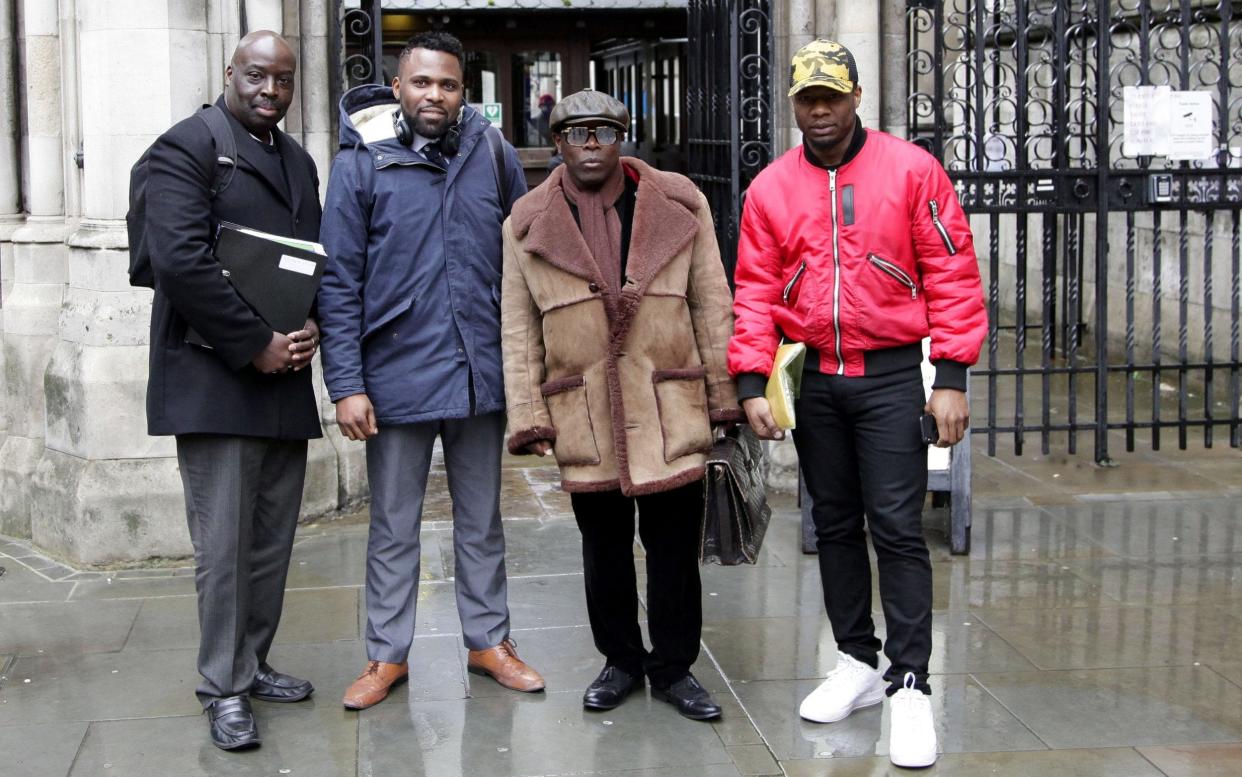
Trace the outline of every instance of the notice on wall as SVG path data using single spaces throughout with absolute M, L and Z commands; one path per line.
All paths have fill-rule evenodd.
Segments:
M 1172 160 L 1194 160 L 1212 157 L 1215 151 L 1215 147 L 1212 124 L 1213 106 L 1212 94 L 1204 91 L 1176 91 L 1170 93 L 1168 149 L 1165 155 Z
M 1168 110 L 1170 90 L 1169 86 L 1125 86 L 1123 90 L 1123 155 L 1130 157 L 1164 155 L 1169 131 Z
M 502 103 L 498 102 L 485 102 L 481 103 L 473 103 L 470 105 L 492 124 L 498 127 L 502 125 Z
M 1197 160 L 1213 157 L 1215 146 L 1212 122 L 1214 106 L 1211 92 L 1202 91 L 1175 91 L 1166 86 L 1128 86 L 1123 88 L 1123 141 L 1122 152 L 1126 157 L 1149 156 L 1162 156 L 1172 160 Z

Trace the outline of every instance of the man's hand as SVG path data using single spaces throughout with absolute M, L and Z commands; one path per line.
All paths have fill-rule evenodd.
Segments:
M 923 411 L 935 416 L 939 437 L 936 447 L 950 447 L 960 441 L 965 434 L 969 423 L 969 407 L 965 392 L 954 389 L 943 388 L 934 390 Z
M 289 334 L 289 338 L 292 342 L 289 349 L 292 354 L 293 371 L 299 371 L 309 365 L 318 347 L 320 333 L 316 321 L 308 318 L 305 323 L 303 329 Z
M 343 398 L 335 404 L 337 424 L 342 434 L 350 440 L 363 441 L 377 435 L 379 431 L 376 422 L 373 406 L 365 393 L 360 393 Z
M 785 432 L 776 423 L 771 413 L 770 405 L 765 397 L 753 397 L 743 401 L 742 405 L 750 425 L 757 436 L 762 439 L 777 440 L 784 440 Z
M 546 440 L 540 440 L 531 443 L 526 446 L 527 450 L 536 455 L 543 457 L 552 452 L 552 444 Z
M 258 371 L 265 374 L 277 374 L 291 369 L 295 363 L 292 359 L 291 347 L 293 341 L 287 336 L 274 331 L 272 337 L 267 346 L 250 362 Z

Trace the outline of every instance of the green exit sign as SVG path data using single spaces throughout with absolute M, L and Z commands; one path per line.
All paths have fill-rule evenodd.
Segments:
M 480 110 L 483 116 L 491 123 L 498 126 L 502 124 L 503 115 L 502 110 L 502 104 L 498 102 L 490 102 L 480 104 Z

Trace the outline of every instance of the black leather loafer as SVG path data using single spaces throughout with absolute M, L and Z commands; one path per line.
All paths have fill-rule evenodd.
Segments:
M 588 687 L 583 698 L 583 705 L 586 709 L 599 711 L 610 710 L 620 705 L 631 692 L 644 686 L 644 680 L 641 674 L 632 675 L 612 665 L 606 665 L 599 675 Z
M 269 702 L 286 703 L 298 702 L 310 696 L 314 690 L 313 685 L 308 681 L 277 672 L 265 663 L 261 663 L 250 692 L 253 698 Z
M 722 710 L 709 693 L 692 674 L 688 676 L 665 688 L 652 687 L 652 697 L 673 705 L 682 716 L 695 720 L 711 720 L 721 717 Z
M 249 698 L 245 696 L 233 696 L 218 699 L 206 708 L 209 718 L 210 732 L 213 742 L 218 748 L 229 751 L 255 747 L 261 744 L 255 719 L 250 704 Z

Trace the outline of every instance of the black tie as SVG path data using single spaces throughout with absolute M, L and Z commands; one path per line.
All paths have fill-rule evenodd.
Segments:
M 429 161 L 445 170 L 449 167 L 448 163 L 441 151 L 439 140 L 424 146 L 422 150 L 423 154 Z

